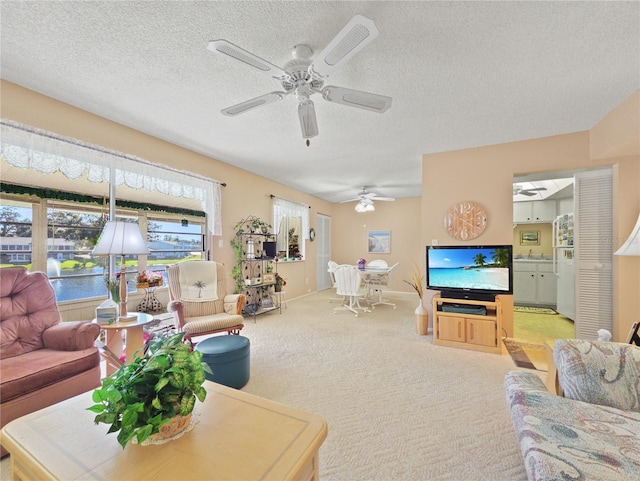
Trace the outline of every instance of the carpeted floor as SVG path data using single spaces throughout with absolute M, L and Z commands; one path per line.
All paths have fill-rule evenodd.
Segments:
M 511 422 L 502 386 L 505 374 L 515 368 L 510 356 L 489 354 L 433 345 L 432 336 L 416 335 L 414 316 L 416 295 L 389 293 L 397 305 L 397 311 L 383 305 L 357 318 L 345 310 L 334 314 L 335 303 L 328 302 L 333 292 L 325 291 L 289 301 L 282 314 L 272 313 L 246 321 L 242 334 L 251 340 L 251 378 L 244 391 L 323 416 L 328 422 L 328 436 L 320 450 L 320 480 L 325 481 L 388 481 L 420 480 L 429 481 L 527 481 L 516 433 Z M 1 462 L 2 480 L 9 479 L 7 458 Z M 216 433 L 211 433 L 211 441 L 216 443 Z M 249 460 L 252 453 L 243 453 Z

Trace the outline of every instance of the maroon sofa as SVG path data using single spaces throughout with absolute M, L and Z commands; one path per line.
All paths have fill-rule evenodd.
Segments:
M 94 343 L 100 331 L 99 325 L 89 322 L 61 322 L 54 291 L 46 275 L 40 272 L 28 273 L 24 267 L 9 267 L 0 269 L 0 427 L 19 417 L 100 386 L 100 354 Z M 8 454 L 0 445 L 0 456 Z

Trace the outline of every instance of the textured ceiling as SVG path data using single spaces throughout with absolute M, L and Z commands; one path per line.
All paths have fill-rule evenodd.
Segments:
M 1 77 L 114 121 L 333 202 L 352 198 L 364 185 L 382 196 L 405 197 L 420 196 L 421 155 L 585 130 L 590 128 L 640 86 L 640 2 L 629 2 L 321 2 L 209 1 L 197 2 L 139 1 L 21 2 L 1 1 Z M 374 19 L 380 35 L 326 83 L 393 97 L 393 105 L 384 115 L 326 102 L 314 95 L 320 133 L 308 148 L 301 137 L 294 97 L 233 118 L 220 115 L 221 109 L 280 88 L 278 82 L 237 61 L 207 51 L 208 40 L 225 39 L 280 67 L 290 60 L 292 46 L 304 42 L 318 53 L 356 13 Z

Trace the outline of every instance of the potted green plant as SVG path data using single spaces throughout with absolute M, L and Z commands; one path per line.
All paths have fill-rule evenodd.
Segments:
M 101 387 L 94 390 L 92 398 L 95 404 L 87 409 L 96 413 L 95 424 L 103 423 L 110 425 L 107 434 L 118 432 L 117 440 L 123 448 L 134 436 L 139 444 L 151 436 L 158 437 L 164 433 L 171 435 L 180 432 L 174 426 L 185 428 L 189 425 L 196 399 L 203 403 L 206 397 L 206 390 L 202 385 L 205 380 L 205 371 L 211 373 L 209 366 L 201 362 L 202 353 L 191 349 L 190 344 L 182 342 L 184 332 L 167 336 L 159 336 L 150 340 L 147 352 L 141 356 L 137 356 L 132 363 L 122 366 L 111 376 L 104 379 Z

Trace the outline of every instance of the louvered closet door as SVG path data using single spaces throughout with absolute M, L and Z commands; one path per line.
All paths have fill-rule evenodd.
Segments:
M 613 256 L 612 242 L 613 226 L 612 215 L 613 217 L 612 173 L 611 168 L 575 174 L 575 226 L 576 310 L 575 327 L 577 339 L 597 340 L 597 329 L 606 329 L 612 332 L 613 320 L 612 264 Z
M 328 263 L 331 259 L 331 218 L 322 214 L 317 214 L 316 219 L 317 266 L 316 267 L 316 288 L 318 291 L 331 288 L 331 280 L 328 271 Z

